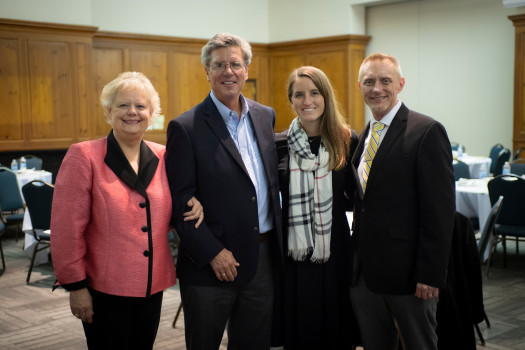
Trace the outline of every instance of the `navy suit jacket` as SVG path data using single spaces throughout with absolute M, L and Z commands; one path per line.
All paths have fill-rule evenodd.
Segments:
M 167 131 L 166 164 L 173 205 L 172 223 L 176 228 L 180 238 L 179 252 L 177 263 L 177 277 L 186 283 L 196 285 L 220 285 L 225 283 L 217 279 L 209 263 L 223 248 L 228 249 L 240 265 L 237 269 L 238 275 L 233 284 L 250 282 L 257 270 L 259 251 L 259 227 L 256 191 L 234 142 L 219 112 L 209 94 L 203 102 L 170 122 Z M 276 234 L 270 237 L 274 259 L 282 262 L 282 243 L 281 214 L 278 190 L 277 155 L 274 140 L 275 113 L 273 109 L 247 99 L 251 121 L 267 179 L 269 188 L 270 204 Z M 194 229 L 195 222 L 184 222 L 182 214 L 187 210 L 186 204 L 193 195 L 203 204 L 205 214 L 203 223 L 198 229 Z
M 355 202 L 352 245 L 355 266 L 353 270 L 363 274 L 364 281 L 371 291 L 388 294 L 414 294 L 417 282 L 440 288 L 445 286 L 446 274 L 455 214 L 455 189 L 450 142 L 443 126 L 434 119 L 410 110 L 403 104 L 390 125 L 373 161 L 368 180 L 366 191 L 363 195 L 362 187 L 358 184 Z M 356 177 L 365 139 L 369 130 L 369 126 L 361 133 L 359 144 L 352 160 Z

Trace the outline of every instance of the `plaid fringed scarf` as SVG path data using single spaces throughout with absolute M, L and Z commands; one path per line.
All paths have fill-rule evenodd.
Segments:
M 289 157 L 290 169 L 288 233 L 288 253 L 295 261 L 304 261 L 310 252 L 312 255 L 310 261 L 322 263 L 328 261 L 330 254 L 330 245 L 332 221 L 332 173 L 328 170 L 329 160 L 329 154 L 321 143 L 318 156 L 311 153 L 307 135 L 300 125 L 297 117 L 292 122 L 288 134 Z

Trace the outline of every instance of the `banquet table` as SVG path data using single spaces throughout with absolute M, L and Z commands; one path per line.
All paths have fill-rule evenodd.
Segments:
M 478 156 L 472 156 L 465 154 L 457 158 L 457 159 L 467 164 L 469 168 L 470 176 L 473 179 L 480 179 L 480 171 L 483 165 L 486 165 L 487 176 L 489 173 L 492 160 L 488 157 Z
M 482 231 L 491 209 L 491 207 L 487 184 L 490 178 L 485 178 L 483 179 L 461 179 L 456 182 L 456 210 L 469 218 L 477 217 L 479 220 L 480 229 Z M 488 256 L 488 250 L 484 254 L 485 260 Z
M 52 184 L 52 173 L 44 170 L 29 170 L 19 171 L 16 172 L 20 192 L 24 185 L 34 180 L 41 180 Z M 36 246 L 36 241 L 33 236 L 32 229 L 31 219 L 29 214 L 29 210 L 26 209 L 24 215 L 22 229 L 25 233 L 24 253 L 29 257 L 31 257 Z M 36 265 L 48 262 L 48 254 L 47 250 L 38 251 L 35 260 Z M 24 198 L 22 192 L 21 192 L 23 200 Z

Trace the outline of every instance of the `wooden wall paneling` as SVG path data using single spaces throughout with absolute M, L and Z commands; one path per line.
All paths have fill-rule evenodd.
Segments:
M 149 131 L 146 137 L 161 143 L 165 142 L 165 129 L 169 121 L 202 101 L 210 90 L 200 58 L 201 48 L 208 40 L 96 31 L 96 27 L 64 25 L 0 19 L 0 46 L 3 50 L 0 59 L 0 110 L 8 112 L 9 118 L 3 117 L 0 123 L 0 150 L 44 149 L 63 148 L 74 142 L 106 136 L 111 128 L 105 121 L 98 99 L 103 87 L 124 70 L 139 70 L 149 76 L 159 93 L 164 117 L 164 130 Z M 357 74 L 369 37 L 365 36 L 345 35 L 341 36 L 272 44 L 252 44 L 253 57 L 244 94 L 274 108 L 277 114 L 276 131 L 285 130 L 295 116 L 287 97 L 286 83 L 291 70 L 306 64 L 318 66 L 325 71 L 332 81 L 339 100 L 353 128 L 359 131 L 364 124 L 364 106 L 356 84 Z
M 259 81 L 258 75 L 260 66 L 259 61 L 259 57 L 253 56 L 250 65 L 248 69 L 248 79 L 245 84 L 242 90 L 242 94 L 247 98 L 257 101 L 259 100 L 258 92 L 257 89 Z
M 70 63 L 72 59 L 68 44 L 64 42 L 30 41 L 27 44 L 28 55 L 30 96 L 31 106 L 30 122 L 26 125 L 30 130 L 30 137 L 33 142 L 42 141 L 52 141 L 59 142 L 66 139 L 71 142 L 78 133 L 75 122 L 77 115 L 73 111 L 75 102 L 72 90 L 72 73 Z
M 288 129 L 291 122 L 296 116 L 292 108 L 287 95 L 287 82 L 290 74 L 294 69 L 306 64 L 306 56 L 301 54 L 295 54 L 281 55 L 271 54 L 270 59 L 270 105 L 276 110 L 276 120 L 275 131 L 278 132 Z
M 93 50 L 93 67 L 94 87 L 93 98 L 94 104 L 93 113 L 90 119 L 92 125 L 93 133 L 92 138 L 95 139 L 101 138 L 107 136 L 112 127 L 106 122 L 104 112 L 100 103 L 100 95 L 104 86 L 117 77 L 117 75 L 124 71 L 124 51 L 119 48 L 99 48 L 95 47 Z
M 276 91 L 282 91 L 289 75 L 293 69 L 306 64 L 315 66 L 323 70 L 330 79 L 335 90 L 343 112 L 352 128 L 359 132 L 364 127 L 364 105 L 357 84 L 352 82 L 357 80 L 357 74 L 360 64 L 364 58 L 365 49 L 370 37 L 358 35 L 344 35 L 338 36 L 272 44 L 269 45 L 271 94 L 270 104 L 275 108 L 279 119 L 275 131 L 285 130 L 294 117 L 285 93 L 284 97 L 276 94 Z
M 350 124 L 348 106 L 348 95 L 347 93 L 348 85 L 347 63 L 346 65 L 347 58 L 346 51 L 341 48 L 337 49 L 312 53 L 307 56 L 307 64 L 321 69 L 327 76 L 330 80 L 344 117 Z
M 521 147 L 525 147 L 525 51 L 525 23 L 519 26 L 519 33 L 516 38 L 515 54 L 520 56 L 515 58 L 516 62 L 519 63 L 519 67 L 515 67 L 515 97 L 514 106 L 513 131 L 513 152 Z
M 256 44 L 252 44 L 252 59 L 248 73 L 248 80 L 245 85 L 242 92 L 243 96 L 255 100 L 260 103 L 267 105 L 269 104 L 268 83 L 268 51 L 266 45 Z
M 270 55 L 266 54 L 259 57 L 259 73 L 257 89 L 258 102 L 266 105 L 270 105 L 270 83 L 269 60 L 269 56 Z
M 92 54 L 92 44 L 76 43 L 74 52 L 76 57 L 75 61 L 76 63 L 73 68 L 78 74 L 73 75 L 75 89 L 72 90 L 77 93 L 78 109 L 72 113 L 78 113 L 78 140 L 82 141 L 91 139 L 93 129 L 91 120 L 93 119 L 93 105 L 94 97 L 92 93 L 93 89 Z
M 19 48 L 20 44 L 18 38 L 10 38 L 0 37 L 0 72 L 0 111 L 1 115 L 0 122 L 0 143 L 5 144 L 19 144 L 23 142 L 22 124 L 23 126 L 22 111 L 23 86 L 22 77 L 25 75 L 21 73 L 20 65 Z
M 130 49 L 130 71 L 139 71 L 146 75 L 150 80 L 159 94 L 161 105 L 164 111 L 170 111 L 170 103 L 168 87 L 168 81 L 170 78 L 170 73 L 168 70 L 168 52 L 165 50 L 159 50 L 151 49 L 147 50 L 141 49 Z M 163 130 L 148 130 L 145 135 L 145 139 L 160 143 L 165 144 L 166 136 L 165 134 L 166 126 L 165 122 Z
M 173 78 L 173 92 L 170 96 L 174 106 L 172 115 L 166 116 L 167 123 L 172 119 L 189 110 L 204 100 L 207 95 L 210 91 L 210 86 L 207 77 L 205 69 L 200 60 L 200 52 L 189 53 L 183 52 L 178 52 L 173 54 L 172 66 L 173 73 L 170 74 Z
M 525 14 L 507 17 L 513 22 L 515 29 L 515 45 L 514 90 L 514 106 L 513 129 L 513 151 L 515 151 L 521 147 L 525 147 Z
M 2 50 L 0 64 L 4 65 L 7 59 L 7 66 L 10 71 L 16 70 L 13 59 L 14 39 L 16 43 L 18 69 L 16 83 L 12 78 L 8 79 L 9 92 L 12 96 L 7 98 L 12 104 L 11 119 L 19 121 L 22 134 L 21 140 L 18 126 L 11 126 L 9 140 L 0 139 L 0 150 L 27 150 L 67 148 L 70 144 L 89 137 L 89 125 L 87 117 L 91 108 L 91 64 L 90 60 L 93 34 L 97 28 L 93 27 L 56 24 L 0 19 L 0 38 L 9 40 L 8 50 Z
M 354 43 L 350 43 L 347 50 L 348 54 L 347 67 L 347 81 L 348 87 L 347 91 L 348 97 L 348 108 L 347 112 L 349 122 L 352 128 L 359 133 L 365 128 L 365 104 L 360 90 L 358 84 L 359 69 L 365 57 L 366 44 L 368 43 L 369 37 L 357 37 Z

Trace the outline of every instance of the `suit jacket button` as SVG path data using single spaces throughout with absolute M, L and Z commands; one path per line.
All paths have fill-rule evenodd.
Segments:
M 251 200 L 252 202 L 256 202 L 256 197 L 252 197 Z
M 149 257 L 150 256 L 150 252 L 147 250 L 146 249 L 143 253 L 143 254 L 145 257 Z
M 253 231 L 258 232 L 259 231 L 258 227 L 254 227 L 253 230 Z
M 140 208 L 145 208 L 146 207 L 146 203 L 142 201 L 139 203 Z
M 145 226 L 142 226 L 142 231 L 144 232 L 148 232 L 149 228 L 147 225 L 143 225 Z

